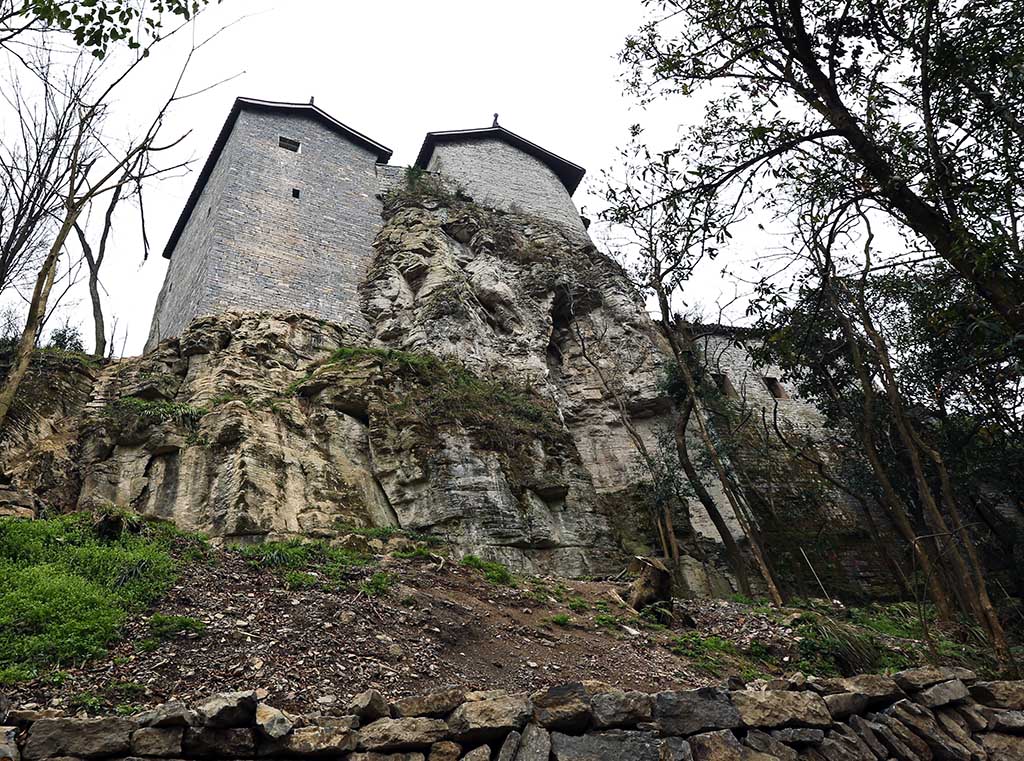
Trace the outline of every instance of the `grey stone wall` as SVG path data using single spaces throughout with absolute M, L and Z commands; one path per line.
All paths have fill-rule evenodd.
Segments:
M 372 242 L 381 224 L 378 171 L 374 155 L 306 116 L 242 110 L 219 161 L 174 252 L 157 305 L 147 350 L 163 337 L 178 335 L 194 317 L 236 309 L 302 311 L 324 318 L 363 325 L 357 291 L 372 257 Z M 302 142 L 298 154 L 278 146 L 280 136 Z
M 509 208 L 513 205 L 526 212 L 562 223 L 575 233 L 586 234 L 580 215 L 565 187 L 552 170 L 539 160 L 498 139 L 477 139 L 464 141 L 438 144 L 435 148 L 427 169 L 437 171 L 462 184 L 477 203 L 494 208 Z
M 225 206 L 223 199 L 234 178 L 231 168 L 235 163 L 242 142 L 232 137 L 224 147 L 219 161 L 212 172 L 190 218 L 181 235 L 166 272 L 164 282 L 158 297 L 145 350 L 150 351 L 162 338 L 179 335 L 193 318 L 202 313 L 208 267 L 213 252 L 221 250 L 224 244 L 218 237 L 223 228 Z
M 1020 712 L 1024 706 L 1024 681 L 978 681 L 977 674 L 964 668 L 927 666 L 898 672 L 892 678 L 868 673 L 847 678 L 818 679 L 802 675 L 751 682 L 745 689 L 729 691 L 719 686 L 653 693 L 628 691 L 596 681 L 561 683 L 529 694 L 453 688 L 391 702 L 374 688 L 354 696 L 343 711 L 295 716 L 261 702 L 255 689 L 214 695 L 191 709 L 176 700 L 127 717 L 71 718 L 53 710 L 17 706 L 0 714 L 0 753 L 4 759 L 35 761 L 73 757 L 131 759 L 139 756 L 181 758 L 335 758 L 353 761 L 423 761 L 438 759 L 525 761 L 754 761 L 876 761 L 883 758 L 1015 761 L 1024 757 Z
M 406 174 L 408 167 L 386 164 L 377 164 L 376 168 L 379 185 L 379 192 L 382 197 L 392 191 L 402 189 L 406 184 Z

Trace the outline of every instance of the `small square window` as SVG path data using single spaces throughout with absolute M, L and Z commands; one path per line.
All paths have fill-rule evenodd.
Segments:
M 280 147 L 293 152 L 300 152 L 301 144 L 299 141 L 282 136 L 278 138 Z
M 772 396 L 776 399 L 784 400 L 789 399 L 789 396 L 777 378 L 771 377 L 765 377 L 764 380 L 766 386 Z
M 720 393 L 727 398 L 737 398 L 738 394 L 729 377 L 724 373 L 713 374 L 713 378 Z
M 292 197 L 296 199 L 300 198 L 301 194 L 301 193 L 300 189 L 297 189 L 293 188 L 292 191 Z

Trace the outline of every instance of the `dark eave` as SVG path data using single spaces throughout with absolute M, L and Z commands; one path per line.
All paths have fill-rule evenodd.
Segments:
M 390 149 L 342 123 L 315 105 L 308 103 L 286 103 L 239 97 L 235 101 L 225 123 L 216 140 L 212 150 L 200 173 L 196 183 L 168 240 L 163 252 L 163 257 L 169 259 L 198 201 L 242 110 L 259 111 L 269 111 L 310 116 L 329 129 L 375 154 L 378 163 L 387 163 L 393 153 Z
M 572 196 L 585 174 L 584 168 L 557 155 L 502 127 L 501 126 L 477 129 L 428 132 L 415 162 L 416 167 L 426 169 L 433 153 L 435 146 L 441 143 L 496 138 L 505 142 L 540 160 L 555 173 Z

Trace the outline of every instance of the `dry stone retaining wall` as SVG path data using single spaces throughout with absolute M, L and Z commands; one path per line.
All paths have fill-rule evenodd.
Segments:
M 0 760 L 177 758 L 200 759 L 345 759 L 352 761 L 592 761 L 634 760 L 639 761 L 867 761 L 898 760 L 1019 761 L 1024 758 L 1024 681 L 980 681 L 968 670 L 924 667 L 887 677 L 870 675 L 839 679 L 790 678 L 754 683 L 739 691 L 713 688 L 651 694 L 623 691 L 598 682 L 564 684 L 530 695 L 491 691 L 450 690 L 388 703 L 376 690 L 367 690 L 336 715 L 293 716 L 261 702 L 256 691 L 219 694 L 192 709 L 173 701 L 132 717 L 71 718 L 47 710 L 7 709 L 0 694 Z

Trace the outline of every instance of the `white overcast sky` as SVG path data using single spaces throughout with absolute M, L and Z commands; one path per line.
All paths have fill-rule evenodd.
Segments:
M 283 101 L 305 101 L 315 95 L 317 105 L 345 123 L 393 149 L 392 164 L 411 164 L 427 131 L 488 126 L 496 110 L 504 126 L 587 168 L 589 174 L 574 200 L 592 214 L 601 206 L 589 189 L 604 169 L 613 166 L 630 124 L 639 121 L 651 124 L 662 139 L 671 139 L 680 123 L 699 118 L 699 107 L 676 101 L 656 116 L 642 112 L 623 94 L 616 57 L 626 35 L 645 19 L 640 0 L 589 2 L 582 0 L 520 0 L 512 4 L 470 0 L 397 0 L 359 3 L 334 0 L 225 0 L 200 18 L 198 33 L 203 36 L 239 17 L 248 16 L 201 51 L 190 72 L 191 85 L 199 87 L 240 73 L 236 79 L 177 107 L 167 127 L 168 136 L 190 130 L 184 150 L 197 160 L 190 175 L 161 180 L 147 195 L 146 208 L 153 254 L 144 265 L 138 241 L 121 234 L 102 271 L 108 327 L 115 316 L 119 324 L 116 350 L 120 353 L 127 325 L 126 355 L 140 352 L 167 264 L 159 254 L 236 95 Z M 120 95 L 120 117 L 145 118 L 179 64 L 172 45 L 147 62 L 148 72 Z M 86 290 L 79 286 L 49 326 L 68 318 L 81 326 L 87 349 L 92 345 L 92 325 Z M 701 274 L 691 289 L 690 300 L 709 303 L 734 286 L 720 283 L 717 266 Z

